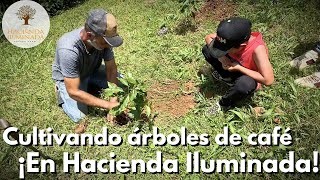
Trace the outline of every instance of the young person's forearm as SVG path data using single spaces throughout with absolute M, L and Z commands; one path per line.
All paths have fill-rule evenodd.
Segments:
M 258 72 L 256 71 L 251 70 L 242 66 L 240 66 L 239 69 L 240 72 L 248 76 L 249 76 L 258 82 L 265 85 L 270 85 L 273 83 L 269 81 Z

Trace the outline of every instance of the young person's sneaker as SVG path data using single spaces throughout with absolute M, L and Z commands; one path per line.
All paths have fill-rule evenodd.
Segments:
M 299 69 L 300 70 L 316 63 L 316 62 L 320 57 L 320 42 L 318 42 L 313 50 L 310 50 L 305 53 L 302 55 L 292 60 L 290 63 L 291 66 Z
M 200 67 L 198 71 L 198 76 L 204 75 L 205 76 L 210 76 L 211 72 L 212 74 L 213 68 L 210 64 L 206 63 Z
M 294 82 L 302 86 L 314 88 L 319 88 L 320 90 L 320 72 L 316 72 L 311 75 L 294 80 L 296 81 Z
M 215 103 L 212 107 L 211 106 L 207 112 L 209 115 L 215 115 L 221 112 L 224 112 L 230 109 L 232 107 L 230 106 L 224 106 L 220 105 L 220 103 L 219 102 Z
M 231 78 L 224 78 L 215 70 L 213 70 L 212 73 L 213 78 L 215 78 L 215 79 L 228 85 L 229 86 L 233 86 L 234 84 L 234 83 Z

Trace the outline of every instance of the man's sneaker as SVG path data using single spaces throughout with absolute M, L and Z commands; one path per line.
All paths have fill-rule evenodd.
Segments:
M 299 69 L 300 70 L 308 66 L 315 64 L 316 62 L 320 57 L 319 58 L 320 50 L 320 42 L 318 42 L 313 50 L 310 50 L 305 53 L 302 55 L 292 60 L 290 63 L 291 66 Z
M 302 86 L 314 88 L 320 88 L 320 72 L 316 72 L 311 75 L 297 79 L 294 82 Z
M 212 75 L 214 79 L 215 77 L 215 79 L 228 85 L 229 86 L 233 86 L 234 84 L 234 83 L 231 78 L 224 78 L 215 70 L 213 70 Z

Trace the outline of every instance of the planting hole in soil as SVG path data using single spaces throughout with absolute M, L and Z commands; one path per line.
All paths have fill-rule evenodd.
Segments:
M 169 80 L 163 83 L 155 83 L 149 88 L 148 93 L 148 100 L 152 103 L 152 108 L 155 112 L 159 112 L 159 116 L 166 115 L 176 117 L 180 117 L 186 115 L 190 110 L 194 108 L 196 104 L 194 98 L 193 94 L 194 88 L 194 83 L 190 82 L 184 84 L 180 87 L 182 83 L 177 81 Z

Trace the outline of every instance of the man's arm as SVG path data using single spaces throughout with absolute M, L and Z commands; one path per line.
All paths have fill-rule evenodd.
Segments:
M 119 85 L 119 82 L 117 78 L 118 75 L 117 66 L 114 59 L 107 61 L 105 61 L 106 73 L 107 78 L 106 76 L 106 78 L 108 82 L 111 82 L 117 85 Z
M 228 67 L 228 70 L 231 71 L 238 71 L 242 73 L 251 77 L 256 80 L 256 81 L 265 85 L 270 85 L 273 83 L 274 79 L 274 75 L 272 66 L 269 60 L 266 52 L 266 48 L 263 46 L 258 46 L 254 51 L 253 58 L 257 67 L 259 72 L 254 71 L 246 68 L 236 63 L 233 63 L 233 65 Z
M 98 107 L 111 110 L 114 107 L 118 106 L 120 104 L 117 102 L 109 102 L 102 99 L 100 99 L 86 92 L 79 89 L 80 82 L 80 78 L 66 78 L 65 76 L 64 81 L 67 91 L 70 97 L 75 100 L 88 105 L 91 106 Z

